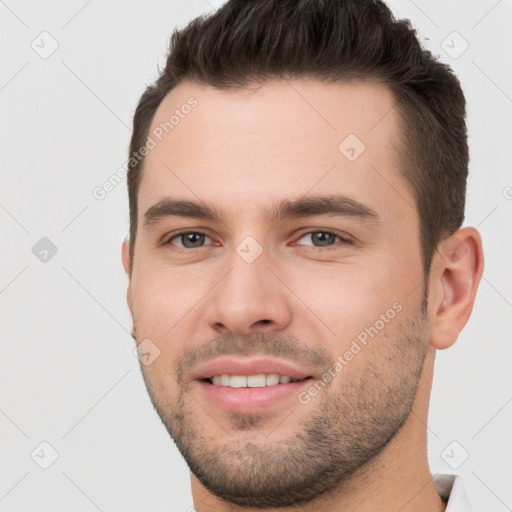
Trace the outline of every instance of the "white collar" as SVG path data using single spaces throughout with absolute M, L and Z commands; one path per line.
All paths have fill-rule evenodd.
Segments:
M 446 474 L 436 474 L 432 476 L 438 493 L 444 501 L 447 501 L 447 506 L 444 512 L 474 512 L 468 500 L 467 496 L 463 487 L 462 480 L 460 475 Z

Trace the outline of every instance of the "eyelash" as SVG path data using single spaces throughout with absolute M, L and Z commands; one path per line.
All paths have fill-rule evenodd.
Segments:
M 298 240 L 302 238 L 307 235 L 310 235 L 316 233 L 321 233 L 331 235 L 333 235 L 338 238 L 341 243 L 346 244 L 350 244 L 352 243 L 349 239 L 345 238 L 338 234 L 331 231 L 325 230 L 313 230 L 301 234 Z M 185 230 L 179 232 L 175 234 L 162 244 L 165 245 L 174 245 L 170 242 L 175 239 L 187 234 L 198 234 L 203 235 L 211 239 L 207 234 L 201 231 L 191 230 Z M 338 245 L 334 244 L 329 246 L 305 246 L 314 249 L 324 249 L 322 250 L 336 249 Z M 193 248 L 181 247 L 177 246 L 176 249 L 188 252 L 194 251 L 196 249 L 202 249 L 206 246 L 204 246 Z

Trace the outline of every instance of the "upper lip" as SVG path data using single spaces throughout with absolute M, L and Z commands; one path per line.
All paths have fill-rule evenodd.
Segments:
M 312 372 L 293 365 L 288 362 L 280 360 L 268 358 L 245 358 L 241 359 L 229 358 L 220 358 L 208 362 L 200 366 L 190 377 L 194 380 L 208 379 L 216 375 L 244 375 L 275 374 L 288 376 L 294 379 L 303 379 L 312 376 Z

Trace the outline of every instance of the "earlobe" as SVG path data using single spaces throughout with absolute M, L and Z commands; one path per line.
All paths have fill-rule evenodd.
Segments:
M 430 313 L 431 329 L 431 336 L 430 345 L 437 349 L 444 349 L 453 345 L 470 317 L 484 265 L 481 236 L 475 228 L 467 227 L 459 230 L 441 243 L 439 252 L 436 256 L 431 277 L 431 294 L 430 298 L 432 306 Z

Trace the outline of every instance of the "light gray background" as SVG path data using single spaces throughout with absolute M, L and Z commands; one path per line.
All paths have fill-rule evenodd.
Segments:
M 0 511 L 185 511 L 192 506 L 188 469 L 150 404 L 133 350 L 131 322 L 125 299 L 127 281 L 120 259 L 121 242 L 128 232 L 128 205 L 125 179 L 100 202 L 91 193 L 126 163 L 132 115 L 145 85 L 156 78 L 157 64 L 164 65 L 166 48 L 172 29 L 221 4 L 209 1 L 98 2 L 81 0 L 26 3 L 0 0 L 2 63 L 0 67 L 1 129 L 1 161 L 0 210 L 2 243 L 0 288 L 2 341 L 1 349 L 0 456 Z M 477 226 L 483 236 L 486 266 L 472 317 L 455 345 L 437 355 L 429 423 L 429 457 L 432 473 L 462 473 L 468 495 L 476 511 L 506 511 L 512 508 L 512 383 L 510 379 L 512 290 L 511 251 L 512 188 L 511 157 L 512 81 L 510 50 L 512 43 L 512 1 L 430 1 L 393 0 L 390 5 L 397 16 L 410 18 L 427 47 L 455 68 L 466 92 L 471 153 L 466 225 Z M 42 237 L 50 239 L 59 251 L 43 263 L 31 250 Z M 52 453 L 45 440 L 59 455 L 47 470 L 39 466 L 52 462 Z M 53 41 L 59 44 L 55 52 L 47 57 Z M 465 40 L 470 46 L 460 56 Z

